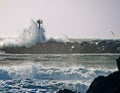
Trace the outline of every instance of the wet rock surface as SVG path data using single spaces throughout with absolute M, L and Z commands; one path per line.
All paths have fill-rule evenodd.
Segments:
M 62 42 L 52 41 L 48 41 L 44 43 L 37 43 L 37 44 L 30 47 L 20 46 L 22 47 L 18 46 L 20 47 L 16 46 L 5 46 L 1 48 L 0 47 L 0 51 L 4 51 L 6 53 L 21 54 L 25 54 L 23 53 L 28 54 L 65 54 L 80 53 L 120 53 L 120 41 L 118 40 L 94 40 L 92 41 L 73 42 Z

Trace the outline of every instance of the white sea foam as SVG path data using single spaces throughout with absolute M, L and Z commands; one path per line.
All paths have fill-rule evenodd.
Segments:
M 117 70 L 115 67 L 116 67 L 115 62 L 116 57 L 120 56 L 115 54 L 98 55 L 92 54 L 94 55 L 82 54 L 35 54 L 0 54 L 0 91 L 16 93 L 30 92 L 46 93 L 55 93 L 60 89 L 68 88 L 66 89 L 68 89 L 80 91 L 81 93 L 85 93 L 91 83 L 94 79 L 95 78 L 101 75 L 101 76 L 105 76 Z
M 37 64 L 29 63 L 23 63 L 23 64 L 11 66 L 2 66 L 0 71 L 0 79 L 3 80 L 3 77 L 10 82 L 8 83 L 4 82 L 6 85 L 10 87 L 10 86 L 14 88 L 11 84 L 12 83 L 16 83 L 14 84 L 17 88 L 20 86 L 18 86 L 19 84 L 23 87 L 21 87 L 21 91 L 26 91 L 23 89 L 25 88 L 32 89 L 37 89 L 38 92 L 40 88 L 45 90 L 45 91 L 50 93 L 51 90 L 53 93 L 59 89 L 66 88 L 74 90 L 81 91 L 83 93 L 85 93 L 93 79 L 98 76 L 101 75 L 105 76 L 111 73 L 117 69 L 98 68 L 86 67 L 82 66 L 78 68 L 74 67 L 66 69 L 60 67 L 52 66 L 48 67 L 35 63 Z M 17 84 L 14 80 L 20 80 L 20 82 L 18 83 Z M 8 80 L 10 79 L 12 79 L 12 80 Z M 17 90 L 19 90 L 20 91 L 20 89 Z

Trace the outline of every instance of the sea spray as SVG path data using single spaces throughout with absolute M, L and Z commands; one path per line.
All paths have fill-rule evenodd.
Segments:
M 31 23 L 29 27 L 24 29 L 23 30 L 21 34 L 20 34 L 18 38 L 7 38 L 0 40 L 0 46 L 1 48 L 7 46 L 5 47 L 9 47 L 10 46 L 11 47 L 12 46 L 16 47 L 15 46 L 19 47 L 24 46 L 29 47 L 36 44 L 40 42 L 42 43 L 46 42 L 45 30 L 44 29 L 42 26 L 39 28 L 37 23 L 35 21 L 31 20 Z
M 45 34 L 45 31 L 43 27 L 42 26 L 39 28 L 36 22 L 32 21 L 31 23 L 32 23 L 30 27 L 26 29 L 25 28 L 20 36 L 22 44 L 28 47 L 36 44 L 37 43 L 42 42 L 42 43 L 46 41 L 46 38 L 44 32 Z
M 12 80 L 8 82 L 3 82 L 9 87 L 13 87 L 11 88 L 14 89 L 19 87 L 21 88 L 17 89 L 18 91 L 20 90 L 24 91 L 25 88 L 28 92 L 29 89 L 35 89 L 40 90 L 44 89 L 46 92 L 44 93 L 56 93 L 54 92 L 60 89 L 65 88 L 74 90 L 81 91 L 81 93 L 85 93 L 88 88 L 90 84 L 93 80 L 94 78 L 100 75 L 104 75 L 105 76 L 113 72 L 114 69 L 105 69 L 100 68 L 97 70 L 98 68 L 93 68 L 85 67 L 81 65 L 81 67 L 77 68 L 72 67 L 68 69 L 63 68 L 59 67 L 51 66 L 49 67 L 41 65 L 41 63 L 36 63 L 36 64 L 28 62 L 24 62 L 24 63 L 18 65 L 4 66 L 3 66 L 1 70 L 2 70 L 5 72 L 1 74 L 7 77 L 4 77 L 8 80 L 11 80 L 8 78 L 12 78 Z M 6 76 L 6 73 L 8 73 L 8 76 Z M 0 86 L 4 87 L 3 84 Z M 1 79 L 3 77 L 1 76 L 0 76 Z M 10 84 L 13 83 L 14 85 Z M 34 90 L 29 90 L 32 91 Z M 50 63 L 51 65 L 51 62 Z M 20 85 L 22 86 L 19 86 Z M 51 91 L 53 92 L 50 92 Z

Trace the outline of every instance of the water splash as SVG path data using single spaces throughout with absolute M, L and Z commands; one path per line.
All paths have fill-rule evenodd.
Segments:
M 42 43 L 46 42 L 45 30 L 44 29 L 41 25 L 40 29 L 38 25 L 35 21 L 31 20 L 31 23 L 29 27 L 24 29 L 23 30 L 19 37 L 17 38 L 11 38 L 1 39 L 0 42 L 0 47 L 9 46 L 24 46 L 29 47 L 36 44 L 40 42 Z

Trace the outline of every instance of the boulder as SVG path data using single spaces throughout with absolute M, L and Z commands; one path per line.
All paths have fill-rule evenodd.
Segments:
M 89 88 L 86 93 L 120 93 L 120 72 L 118 71 L 115 72 L 111 74 L 106 77 L 102 76 L 100 76 L 94 79 L 94 80 L 91 84 Z
M 117 59 L 116 59 L 118 71 L 120 71 L 120 57 Z
M 78 92 L 66 89 L 62 89 L 64 90 L 60 90 L 56 93 L 81 93 L 79 92 Z

